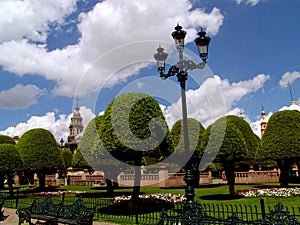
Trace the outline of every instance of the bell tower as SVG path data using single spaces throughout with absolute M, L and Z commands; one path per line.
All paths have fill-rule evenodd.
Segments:
M 264 133 L 267 126 L 267 119 L 266 114 L 263 107 L 262 108 L 262 112 L 261 113 L 262 117 L 262 121 L 260 125 L 261 125 L 261 135 L 262 137 Z
M 83 126 L 82 121 L 83 120 L 79 111 L 78 102 L 78 97 L 77 100 L 77 105 L 73 113 L 73 117 L 71 118 L 71 122 L 69 128 L 70 132 L 68 138 L 68 142 L 75 142 L 75 139 L 76 135 L 80 134 L 83 130 Z

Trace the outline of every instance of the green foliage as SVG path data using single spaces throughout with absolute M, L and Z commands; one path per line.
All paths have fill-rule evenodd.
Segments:
M 247 158 L 250 159 L 254 159 L 259 146 L 259 141 L 260 141 L 259 137 L 255 134 L 249 124 L 243 119 L 237 116 L 230 115 L 228 116 L 227 117 L 227 123 L 232 123 L 239 129 L 243 136 L 246 142 L 247 152 Z
M 73 155 L 71 151 L 69 149 L 65 149 L 61 151 L 61 155 L 63 160 L 64 166 L 64 168 L 67 168 L 72 166 Z
M 210 126 L 208 128 L 204 135 L 204 139 L 203 142 L 206 147 L 205 151 L 209 152 L 213 152 L 218 149 L 217 161 L 224 162 L 229 162 L 227 161 L 236 162 L 241 160 L 247 155 L 247 149 L 246 142 L 243 136 L 241 131 L 238 129 L 236 125 L 230 122 L 227 122 L 227 117 L 222 117 Z M 213 133 L 212 131 L 213 128 Z
M 133 164 L 136 159 L 149 158 L 155 159 L 156 162 L 168 156 L 173 151 L 171 137 L 165 121 L 165 119 L 157 101 L 151 97 L 141 93 L 129 93 L 117 97 L 109 104 L 97 129 L 105 148 L 118 160 L 128 163 Z
M 77 168 L 84 169 L 82 168 L 87 168 L 91 167 L 89 165 L 81 153 L 79 148 L 78 147 L 75 151 L 74 156 L 73 155 L 72 167 Z
M 11 144 L 15 145 L 15 142 L 13 138 L 9 136 L 5 135 L 0 135 L 0 144 L 5 144 L 3 143 Z
M 50 173 L 59 169 L 63 168 L 63 163 L 61 155 L 60 150 L 54 137 L 50 131 L 40 128 L 39 128 L 29 130 L 23 134 L 17 143 L 16 146 L 20 153 L 21 158 L 23 162 L 25 170 L 30 171 L 43 172 Z
M 13 173 L 22 171 L 23 167 L 22 161 L 19 153 L 15 146 L 16 145 L 8 144 L 0 144 L 0 171 L 7 174 L 13 174 Z
M 97 133 L 97 127 L 101 127 L 100 126 L 103 116 L 97 116 L 96 118 L 92 119 L 86 127 L 84 133 L 83 137 L 82 137 L 78 147 L 84 158 L 88 163 L 94 170 L 105 170 L 115 168 L 113 169 L 119 168 L 120 165 L 120 161 L 111 156 L 110 152 L 105 148 L 102 142 L 98 133 L 98 132 L 102 132 L 99 129 Z M 119 171 L 119 169 L 116 170 Z
M 228 121 L 226 116 L 219 119 L 208 127 L 204 135 L 203 140 L 201 147 L 204 152 L 205 160 L 208 164 L 214 161 L 222 163 L 225 171 L 229 187 L 229 191 L 230 195 L 234 195 L 234 185 L 235 181 L 234 170 L 234 163 L 242 160 L 247 157 L 247 145 L 242 133 L 238 128 L 233 122 Z
M 268 159 L 274 160 L 278 162 L 283 160 L 286 161 L 291 161 L 291 162 L 300 156 L 300 112 L 291 110 L 287 110 L 285 111 L 280 111 L 273 114 L 270 118 L 266 129 L 261 141 L 261 146 L 258 157 L 265 160 Z
M 192 118 L 188 118 L 188 129 L 190 149 L 199 151 L 200 150 L 201 140 L 205 129 L 200 122 Z M 171 131 L 174 147 L 176 151 L 184 150 L 184 142 L 183 133 L 182 120 L 178 120 L 173 126 Z
M 183 158 L 187 156 L 189 156 L 192 158 L 191 161 L 193 163 L 193 167 L 198 167 L 202 154 L 200 150 L 201 150 L 200 146 L 201 148 L 202 137 L 205 131 L 205 129 L 200 122 L 192 118 L 188 118 L 188 129 L 189 143 L 189 147 L 188 151 L 190 152 L 185 152 L 184 145 L 184 138 L 183 131 L 182 120 L 178 120 L 173 126 L 171 132 L 175 153 L 174 151 L 175 158 L 178 157 Z M 187 162 L 190 159 L 186 159 Z M 178 160 L 181 161 L 183 160 Z

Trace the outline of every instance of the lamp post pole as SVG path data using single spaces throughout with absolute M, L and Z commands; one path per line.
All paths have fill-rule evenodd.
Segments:
M 206 36 L 206 32 L 202 30 L 198 33 L 199 37 L 194 40 L 198 48 L 199 54 L 202 61 L 198 65 L 191 60 L 184 60 L 183 56 L 184 44 L 184 40 L 186 33 L 179 24 L 175 28 L 175 32 L 172 32 L 172 36 L 175 41 L 179 56 L 179 60 L 175 65 L 171 66 L 167 73 L 165 75 L 165 62 L 167 58 L 168 54 L 164 52 L 164 48 L 159 47 L 154 55 L 154 57 L 157 62 L 158 69 L 161 78 L 165 80 L 169 77 L 176 75 L 181 88 L 182 112 L 182 126 L 184 142 L 184 151 L 186 152 L 190 151 L 189 146 L 189 134 L 187 114 L 186 93 L 186 81 L 188 78 L 188 70 L 201 69 L 205 68 L 206 61 L 208 54 L 208 47 L 210 40 L 210 38 Z M 184 181 L 186 182 L 185 195 L 187 199 L 183 206 L 185 211 L 193 206 L 195 193 L 194 192 L 194 182 L 195 180 L 192 165 L 190 159 L 185 166 L 185 174 Z

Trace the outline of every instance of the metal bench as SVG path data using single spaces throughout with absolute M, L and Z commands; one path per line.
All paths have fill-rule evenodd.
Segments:
M 34 201 L 29 207 L 17 210 L 16 212 L 19 217 L 19 225 L 24 222 L 28 222 L 29 224 L 33 224 L 32 219 L 38 220 L 35 224 L 41 224 L 40 221 L 44 221 L 48 224 L 59 224 L 57 223 L 80 225 L 92 225 L 95 211 L 95 207 L 93 208 L 88 208 L 85 206 L 81 197 L 77 199 L 74 203 L 70 205 L 66 205 L 62 202 L 58 203 L 59 204 L 54 204 L 51 196 L 47 196 L 42 202 Z
M 164 209 L 157 225 L 183 225 L 181 224 L 187 225 L 191 224 L 196 225 L 208 225 L 212 224 L 235 225 L 246 225 L 250 224 L 271 225 L 300 225 L 300 223 L 294 216 L 289 214 L 288 210 L 284 210 L 284 206 L 280 203 L 276 205 L 274 210 L 263 218 L 259 220 L 243 220 L 234 212 L 231 217 L 225 218 L 217 218 L 210 216 L 206 213 L 198 202 L 194 202 L 196 203 L 188 210 L 185 213 L 177 215 L 168 215 Z
M 5 199 L 4 197 L 0 196 L 0 221 L 4 221 L 7 217 L 8 216 L 4 216 L 4 213 L 2 209 L 3 205 L 4 205 Z

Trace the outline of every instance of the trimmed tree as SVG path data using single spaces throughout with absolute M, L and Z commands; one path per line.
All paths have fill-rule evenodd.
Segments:
M 158 162 L 170 155 L 173 150 L 171 137 L 165 119 L 157 101 L 153 98 L 147 95 L 140 93 L 129 93 L 118 96 L 110 103 L 106 109 L 100 124 L 97 128 L 100 138 L 104 146 L 114 158 L 130 165 L 134 166 L 135 172 L 135 179 L 133 193 L 133 199 L 138 198 L 140 187 L 141 165 L 149 165 L 149 161 L 153 164 Z
M 15 142 L 13 138 L 9 136 L 5 135 L 0 135 L 0 144 L 4 144 L 5 143 L 15 145 Z
M 80 170 L 83 169 L 89 169 L 90 171 L 90 166 L 83 156 L 79 148 L 77 148 L 74 153 L 74 154 L 72 162 L 72 167 Z
M 73 156 L 72 152 L 68 149 L 65 149 L 61 151 L 62 158 L 64 166 L 64 169 L 66 169 L 72 166 Z
M 120 161 L 115 158 L 111 156 L 110 152 L 105 148 L 97 132 L 97 127 L 100 127 L 101 119 L 102 121 L 103 116 L 97 116 L 96 118 L 92 119 L 86 127 L 82 138 L 79 144 L 79 148 L 83 156 L 90 166 L 95 170 L 103 170 L 106 180 L 107 193 L 111 196 L 114 192 L 114 187 L 118 187 L 117 178 L 120 172 L 120 165 L 121 165 Z
M 199 186 L 199 165 L 201 158 L 202 155 L 200 150 L 202 138 L 205 131 L 205 129 L 200 122 L 192 118 L 188 118 L 189 146 L 189 152 L 185 152 L 184 145 L 183 129 L 182 124 L 182 120 L 178 120 L 173 126 L 171 130 L 172 137 L 174 148 L 174 152 L 173 154 L 175 159 L 182 159 L 186 157 L 187 155 L 191 156 L 186 162 L 184 166 L 185 168 L 189 162 L 192 166 L 195 177 L 195 179 L 194 177 L 195 182 L 193 186 Z M 182 162 L 182 160 L 178 161 Z
M 246 142 L 241 132 L 234 123 L 228 122 L 226 117 L 222 117 L 208 127 L 204 135 L 203 141 L 201 147 L 210 162 L 214 161 L 222 163 L 224 168 L 227 180 L 229 187 L 229 191 L 230 195 L 234 195 L 235 176 L 234 171 L 234 164 L 244 159 L 247 155 L 247 149 Z
M 71 167 L 72 165 L 73 158 L 73 154 L 69 149 L 65 149 L 61 151 L 61 154 L 63 162 L 64 167 L 63 170 L 59 171 L 59 178 L 64 178 L 66 179 L 67 172 L 67 168 Z
M 17 143 L 16 146 L 20 153 L 21 158 L 23 162 L 25 171 L 36 173 L 39 179 L 39 187 L 44 190 L 45 184 L 45 175 L 55 172 L 60 169 L 63 169 L 63 163 L 60 150 L 54 137 L 50 131 L 40 128 L 39 128 L 29 130 L 23 134 Z
M 247 155 L 244 160 L 247 160 L 249 164 L 250 163 L 253 162 L 257 153 L 259 146 L 260 140 L 258 136 L 254 133 L 248 122 L 238 116 L 228 115 L 227 118 L 227 123 L 233 123 L 241 132 L 245 140 L 247 149 Z
M 290 169 L 292 164 L 299 161 L 300 155 L 300 112 L 291 110 L 286 110 L 274 113 L 269 119 L 267 127 L 263 136 L 262 137 L 260 150 L 259 148 L 258 158 L 262 160 L 275 160 L 280 169 L 280 187 L 288 187 L 288 178 Z
M 15 145 L 15 142 L 13 138 L 9 136 L 5 135 L 0 135 L 0 144 L 11 144 Z M 5 177 L 4 173 L 0 171 L 0 190 L 4 189 L 4 185 Z
M 0 171 L 7 176 L 8 183 L 10 195 L 13 196 L 13 185 L 12 180 L 14 175 L 18 172 L 22 171 L 23 167 L 22 161 L 18 151 L 15 146 L 16 145 L 8 144 L 0 144 Z

